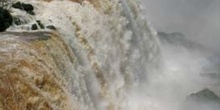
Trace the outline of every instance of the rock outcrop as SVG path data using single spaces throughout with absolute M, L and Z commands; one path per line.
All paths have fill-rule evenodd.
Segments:
M 5 8 L 0 7 L 0 32 L 3 32 L 4 31 L 12 25 L 13 19 L 11 15 L 8 10 L 4 9 Z
M 194 93 L 188 96 L 183 104 L 182 108 L 180 109 L 183 110 L 219 110 L 220 106 L 220 97 L 218 96 L 212 91 L 208 89 L 204 89 L 196 93 Z

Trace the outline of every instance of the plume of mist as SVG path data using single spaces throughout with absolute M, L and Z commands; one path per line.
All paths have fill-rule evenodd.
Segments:
M 146 14 L 154 27 L 158 30 L 166 32 L 171 32 L 176 31 L 183 32 L 186 36 L 192 40 L 197 41 L 207 47 L 219 53 L 220 53 L 220 48 L 219 50 L 220 44 L 220 30 L 219 32 L 220 26 L 220 21 L 219 23 L 220 15 L 219 13 L 220 9 L 220 1 L 218 0 L 142 0 L 143 4 L 144 5 L 146 10 Z
M 202 90 L 207 88 L 212 91 L 220 97 L 220 70 L 219 72 L 220 64 L 219 55 L 215 52 L 220 53 L 219 46 L 220 48 L 220 34 L 218 30 L 220 27 L 220 21 L 219 23 L 220 16 L 219 12 L 220 8 L 220 1 L 218 0 L 171 0 L 142 0 L 142 5 L 146 11 L 146 15 L 152 26 L 158 30 L 163 31 L 166 38 L 162 37 L 160 32 L 158 32 L 158 36 L 161 42 L 161 50 L 163 63 L 163 67 L 160 72 L 156 75 L 148 75 L 149 82 L 148 81 L 140 87 L 138 87 L 132 91 L 128 102 L 128 106 L 127 110 L 192 110 L 183 107 L 188 98 L 191 94 L 196 93 Z M 193 110 L 218 110 L 218 103 L 207 102 L 206 104 L 188 101 L 195 107 Z M 183 32 L 167 34 L 174 31 Z M 184 33 L 186 36 L 185 37 L 182 33 Z
M 148 81 L 140 87 L 134 89 L 129 97 L 130 101 L 128 105 L 128 110 L 190 110 L 192 109 L 187 109 L 183 107 L 186 102 L 192 104 L 189 106 L 197 107 L 191 110 L 218 110 L 218 103 L 207 102 L 206 104 L 200 103 L 195 102 L 186 100 L 190 95 L 206 88 L 210 89 L 210 90 L 219 95 L 220 95 L 220 89 L 219 85 L 220 85 L 219 79 L 220 74 L 217 69 L 219 68 L 213 68 L 220 62 L 217 60 L 214 61 L 209 59 L 218 59 L 219 57 L 209 51 L 201 45 L 198 44 L 187 39 L 183 34 L 179 33 L 170 33 L 172 34 L 158 32 L 158 36 L 161 42 L 161 50 L 163 62 L 163 67 L 160 72 L 156 75 L 149 75 L 149 81 Z M 217 77 L 210 77 L 212 73 Z M 207 71 L 208 68 L 212 71 Z

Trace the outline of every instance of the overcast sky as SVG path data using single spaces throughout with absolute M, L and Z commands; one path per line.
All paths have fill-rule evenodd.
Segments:
M 148 18 L 153 26 L 153 27 L 159 31 L 170 32 L 174 32 L 176 31 L 181 32 L 194 40 L 198 41 L 203 44 L 214 49 L 219 52 L 220 52 L 220 0 L 142 0 L 144 3 L 146 9 L 146 13 Z

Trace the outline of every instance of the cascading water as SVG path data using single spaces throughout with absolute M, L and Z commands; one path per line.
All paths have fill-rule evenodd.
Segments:
M 161 104 L 164 100 L 158 101 L 159 99 L 152 97 L 159 94 L 151 93 L 154 89 L 160 91 L 161 83 L 152 79 L 158 78 L 160 80 L 165 77 L 157 76 L 158 74 L 167 73 L 159 70 L 167 63 L 163 63 L 164 54 L 161 54 L 160 45 L 156 33 L 147 23 L 136 0 L 49 0 L 19 0 L 21 2 L 33 4 L 35 15 L 31 15 L 21 10 L 17 9 L 11 8 L 11 14 L 22 21 L 20 25 L 13 24 L 7 31 L 0 34 L 0 90 L 0 110 L 80 110 L 162 110 L 163 106 L 165 110 L 172 110 L 165 107 L 166 103 Z M 46 26 L 53 26 L 57 29 L 52 30 L 40 28 L 42 26 L 37 26 L 39 30 L 32 30 L 31 26 L 39 21 Z M 16 3 L 18 0 L 11 0 Z M 170 82 L 166 81 L 165 85 Z M 169 70 L 168 72 L 174 72 Z
M 12 15 L 19 19 L 23 22 L 18 26 L 14 24 L 7 32 L 1 34 L 1 48 L 1 59 L 12 59 L 7 61 L 2 61 L 2 64 L 13 65 L 9 67 L 3 66 L 1 72 L 4 75 L 6 70 L 15 70 L 6 72 L 8 79 L 16 81 L 11 86 L 14 90 L 9 90 L 3 86 L 1 92 L 8 91 L 18 93 L 9 100 L 13 104 L 19 100 L 12 99 L 15 97 L 22 97 L 23 100 L 11 107 L 6 103 L 2 102 L 3 109 L 13 109 L 13 107 L 19 109 L 30 108 L 34 109 L 73 110 L 128 110 L 129 98 L 130 91 L 141 83 L 147 80 L 147 74 L 159 67 L 159 50 L 156 38 L 154 33 L 148 26 L 143 16 L 139 13 L 140 9 L 136 1 L 128 0 L 82 1 L 66 0 L 62 1 L 54 0 L 47 2 L 41 0 L 37 1 L 33 0 L 19 0 L 19 1 L 32 4 L 34 6 L 36 15 L 31 15 L 21 10 L 12 8 Z M 52 31 L 43 29 L 35 31 L 31 31 L 31 25 L 40 20 L 43 24 L 56 26 L 57 31 Z M 19 79 L 15 79 L 11 75 L 16 73 L 22 75 L 23 77 L 15 75 Z M 31 91 L 38 91 L 35 95 Z M 2 78 L 0 82 L 5 82 Z M 27 94 L 22 93 L 27 90 Z M 22 83 L 21 79 L 25 79 Z M 62 99 L 67 100 L 62 102 Z M 9 55 L 4 56 L 3 54 Z

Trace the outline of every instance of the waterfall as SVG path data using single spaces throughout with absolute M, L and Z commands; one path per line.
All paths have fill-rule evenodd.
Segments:
M 19 0 L 19 1 L 32 4 L 34 6 L 36 15 L 32 16 L 19 10 L 14 10 L 12 15 L 24 21 L 20 26 L 14 25 L 5 32 L 0 34 L 0 60 L 1 64 L 0 77 L 0 109 L 8 110 L 15 109 L 19 110 L 30 109 L 39 110 L 37 109 L 50 110 L 134 110 L 128 106 L 133 101 L 129 98 L 134 88 L 140 86 L 142 82 L 147 82 L 149 78 L 148 74 L 154 74 L 160 67 L 160 53 L 159 44 L 155 32 L 151 28 L 142 14 L 138 2 L 133 0 L 105 0 L 76 2 L 67 0 L 62 1 L 54 0 L 47 2 L 43 0 Z M 56 27 L 56 31 L 47 29 L 31 30 L 29 27 L 39 19 L 45 25 L 52 25 Z M 139 110 L 144 105 L 140 105 L 135 109 Z M 12 94 L 11 96 L 6 93 Z

